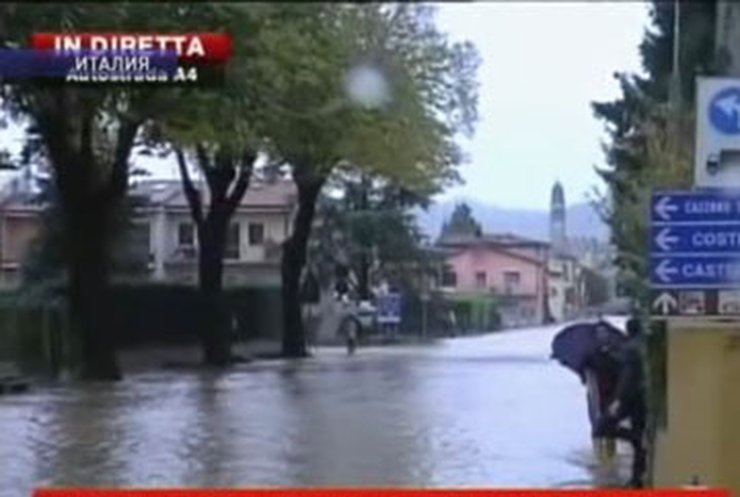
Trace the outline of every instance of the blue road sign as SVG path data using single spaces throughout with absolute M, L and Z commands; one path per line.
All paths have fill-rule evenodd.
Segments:
M 652 197 L 651 210 L 652 225 L 686 224 L 690 223 L 701 224 L 732 223 L 740 223 L 740 190 L 713 190 L 655 192 Z
M 740 87 L 735 86 L 726 88 L 719 92 L 710 100 L 708 114 L 711 125 L 718 131 L 724 134 L 731 135 L 735 135 L 740 134 Z
M 651 208 L 650 249 L 651 253 L 650 278 L 652 286 L 659 289 L 682 288 L 707 289 L 714 288 L 740 288 L 740 190 L 713 190 L 655 192 L 652 199 Z
M 376 300 L 378 320 L 381 324 L 398 324 L 401 320 L 401 298 L 400 294 L 394 293 L 390 293 L 390 294 L 378 296 Z
M 668 226 L 653 225 L 651 229 L 651 250 L 654 254 L 703 253 L 711 254 L 732 253 L 740 253 L 740 224 L 733 225 L 725 224 L 716 224 L 712 225 L 680 225 Z
M 692 255 L 681 255 L 665 257 L 652 257 L 650 265 L 651 280 L 654 288 L 679 288 L 683 287 L 702 288 L 733 288 L 740 287 L 740 254 L 727 254 L 710 256 Z

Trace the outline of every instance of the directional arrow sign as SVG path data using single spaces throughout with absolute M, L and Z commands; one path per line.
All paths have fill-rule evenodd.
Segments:
M 702 190 L 700 191 L 680 191 L 658 192 L 653 194 L 651 209 L 651 218 L 653 225 L 664 225 L 676 223 L 687 223 L 691 222 L 704 223 L 728 222 L 740 223 L 740 190 Z
M 653 228 L 653 233 L 652 238 L 654 247 L 653 248 L 654 251 L 671 252 L 681 240 L 680 238 L 673 233 L 672 228 L 666 227 Z
M 659 261 L 655 267 L 654 266 L 653 272 L 658 283 L 667 284 L 672 283 L 675 277 L 680 271 L 673 261 L 669 259 L 664 259 Z
M 651 252 L 656 253 L 704 253 L 709 254 L 732 253 L 740 253 L 740 224 L 736 225 L 718 224 L 720 225 L 691 225 L 657 226 L 651 227 Z
M 653 303 L 653 309 L 659 311 L 659 313 L 663 315 L 667 315 L 671 313 L 671 311 L 677 308 L 678 304 L 677 300 L 668 292 L 661 292 L 658 296 Z
M 653 211 L 661 220 L 666 221 L 670 221 L 675 213 L 680 210 L 679 206 L 673 202 L 673 200 L 670 196 L 666 195 L 658 198 L 654 205 Z
M 654 255 L 651 259 L 650 270 L 652 287 L 657 288 L 677 288 L 681 287 L 704 288 L 740 288 L 740 254 L 734 255 L 680 255 L 663 257 Z
M 731 135 L 740 134 L 740 87 L 733 86 L 724 89 L 716 94 L 711 100 L 709 106 L 709 119 L 713 127 L 722 133 Z

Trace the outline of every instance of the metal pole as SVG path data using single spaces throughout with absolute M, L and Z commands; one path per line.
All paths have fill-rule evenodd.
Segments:
M 680 18 L 681 14 L 680 5 L 680 0 L 674 0 L 674 13 L 673 42 L 672 83 L 671 102 L 677 110 L 680 106 L 681 98 L 681 86 L 680 63 Z

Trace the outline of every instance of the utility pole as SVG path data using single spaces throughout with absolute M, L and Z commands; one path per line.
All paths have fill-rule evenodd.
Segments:
M 682 96 L 681 91 L 680 51 L 680 36 L 681 0 L 674 0 L 673 45 L 671 89 L 669 98 L 673 108 L 676 112 L 680 108 Z
M 719 75 L 728 76 L 740 76 L 740 26 L 737 25 L 740 20 L 740 4 L 734 1 L 722 0 L 717 0 L 715 30 L 715 52 L 716 64 Z

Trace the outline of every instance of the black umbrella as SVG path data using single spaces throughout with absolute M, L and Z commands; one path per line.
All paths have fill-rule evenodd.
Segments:
M 556 359 L 564 366 L 581 375 L 586 361 L 603 345 L 618 345 L 626 341 L 626 335 L 616 327 L 604 321 L 598 322 L 584 322 L 571 325 L 558 332 L 552 342 L 552 358 Z

